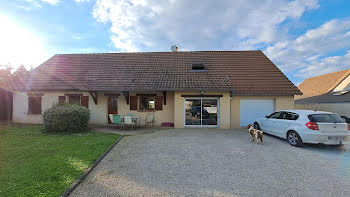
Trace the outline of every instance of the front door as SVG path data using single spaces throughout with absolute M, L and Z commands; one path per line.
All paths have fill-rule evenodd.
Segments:
M 107 118 L 108 116 L 108 121 L 109 125 L 111 123 L 108 114 L 118 114 L 118 97 L 116 96 L 108 96 L 108 111 Z

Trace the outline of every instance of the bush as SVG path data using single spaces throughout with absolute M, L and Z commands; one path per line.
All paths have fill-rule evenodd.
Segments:
M 85 107 L 73 104 L 57 104 L 51 108 L 44 111 L 43 118 L 44 126 L 46 132 L 79 132 L 86 131 L 88 127 L 88 123 L 90 118 L 90 110 Z

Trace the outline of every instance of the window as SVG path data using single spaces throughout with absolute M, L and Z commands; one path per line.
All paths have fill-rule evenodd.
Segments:
M 69 103 L 74 104 L 80 105 L 81 103 L 81 96 L 79 95 L 69 95 L 68 97 Z
M 29 96 L 28 99 L 28 113 L 31 114 L 41 114 L 42 111 L 41 106 L 42 100 L 42 96 L 40 95 L 36 95 L 34 96 Z
M 205 68 L 204 64 L 200 64 L 202 63 L 198 64 L 192 64 L 192 68 L 191 71 L 203 71 L 201 72 L 205 71 L 209 71 Z
M 89 107 L 89 96 L 83 96 L 83 94 L 66 94 L 66 96 L 60 96 L 59 95 L 58 100 L 60 104 L 65 103 L 67 102 L 66 97 L 68 97 L 68 103 L 75 104 L 87 107 L 88 109 Z
M 284 112 L 282 115 L 282 119 L 289 120 L 297 120 L 299 116 L 298 114 L 290 112 Z
M 163 105 L 164 97 L 162 96 L 158 96 L 155 94 L 138 94 L 135 96 L 130 96 L 129 100 L 130 102 L 130 110 L 149 111 L 156 111 L 163 110 Z
M 276 112 L 272 114 L 267 118 L 269 118 L 278 119 L 280 117 L 281 113 L 282 112 Z
M 346 122 L 337 115 L 335 114 L 311 114 L 313 115 L 308 115 L 309 120 L 312 122 L 331 123 L 344 123 Z
M 155 110 L 155 97 L 141 96 L 140 95 L 139 104 L 139 110 L 143 111 L 154 110 Z

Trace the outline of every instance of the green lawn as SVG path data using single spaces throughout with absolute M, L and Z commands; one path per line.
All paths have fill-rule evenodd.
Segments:
M 60 196 L 82 173 L 87 168 L 113 144 L 120 136 L 113 134 L 108 134 L 93 132 L 89 132 L 74 134 L 48 134 L 42 133 L 43 127 L 39 126 L 20 125 L 14 126 L 0 126 L 0 196 Z

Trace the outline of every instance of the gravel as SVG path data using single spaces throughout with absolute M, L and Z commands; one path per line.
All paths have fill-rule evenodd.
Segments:
M 236 130 L 198 129 L 170 129 L 147 134 L 142 134 L 125 137 L 101 162 L 73 192 L 70 196 L 218 196 L 350 196 L 350 151 L 345 147 L 340 148 L 316 145 L 310 145 L 300 148 L 292 147 L 285 141 L 275 137 L 264 135 L 264 146 L 249 142 L 248 131 Z

